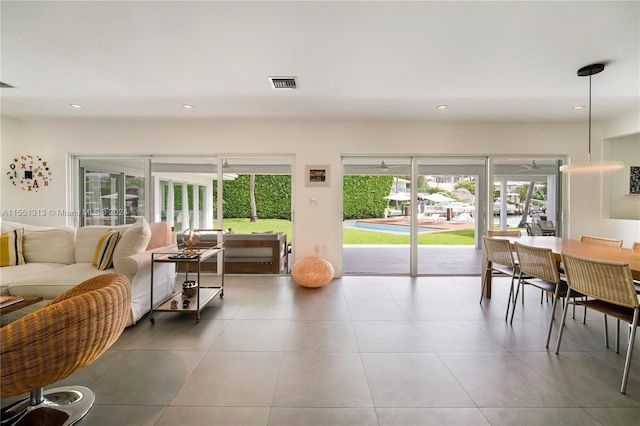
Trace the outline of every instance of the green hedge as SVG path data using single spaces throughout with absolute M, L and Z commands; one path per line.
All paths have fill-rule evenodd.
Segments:
M 343 177 L 343 219 L 375 218 L 384 217 L 384 209 L 389 206 L 389 201 L 383 197 L 389 196 L 393 183 L 394 176 L 371 176 L 349 175 Z
M 255 199 L 258 218 L 270 218 L 291 220 L 291 175 L 255 175 Z M 251 218 L 250 193 L 250 175 L 239 175 L 236 179 L 223 181 L 223 191 L 224 195 L 223 208 L 223 218 Z M 214 186 L 214 199 L 217 199 L 217 186 Z
M 389 201 L 383 197 L 389 195 L 394 180 L 393 176 L 343 176 L 343 191 L 344 219 L 368 218 L 383 217 L 385 208 L 389 206 Z M 255 175 L 255 194 L 258 219 L 282 219 L 291 220 L 291 177 L 287 175 Z M 224 198 L 223 205 L 224 218 L 247 218 L 251 217 L 250 200 L 250 175 L 239 175 L 236 179 L 223 181 L 223 188 Z M 214 185 L 214 199 L 216 199 L 217 187 Z

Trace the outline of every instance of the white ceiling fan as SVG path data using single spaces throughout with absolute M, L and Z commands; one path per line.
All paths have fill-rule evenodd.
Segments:
M 411 165 L 407 164 L 387 164 L 383 159 L 376 165 L 375 163 L 363 164 L 357 164 L 345 165 L 346 168 L 350 169 L 367 170 L 372 171 L 376 170 L 380 172 L 386 172 L 395 169 L 409 169 Z
M 553 171 L 553 168 L 548 166 L 542 166 L 538 165 L 536 161 L 532 160 L 531 164 L 519 165 L 523 168 L 519 170 L 517 170 L 513 173 L 520 173 L 529 171 L 530 172 L 549 172 Z

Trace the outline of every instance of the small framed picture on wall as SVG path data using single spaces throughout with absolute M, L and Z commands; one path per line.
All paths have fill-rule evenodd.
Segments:
M 629 195 L 640 195 L 640 166 L 630 166 L 629 171 Z
M 330 186 L 330 172 L 329 165 L 306 165 L 306 170 L 305 185 L 312 187 L 326 187 Z

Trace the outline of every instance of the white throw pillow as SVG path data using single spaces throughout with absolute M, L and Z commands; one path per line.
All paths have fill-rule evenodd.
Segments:
M 110 226 L 93 225 L 84 227 L 77 229 L 75 260 L 76 263 L 92 263 L 95 249 L 101 237 L 108 231 L 112 229 Z M 124 230 L 119 233 L 124 233 Z
M 26 228 L 24 233 L 23 246 L 24 255 L 26 262 L 39 262 L 52 263 L 71 264 L 75 263 L 75 252 L 76 228 L 66 227 L 33 230 Z
M 151 238 L 151 231 L 148 223 L 142 217 L 133 225 L 128 228 L 122 235 L 117 245 L 113 254 L 113 263 L 116 268 L 120 260 L 128 256 L 145 251 Z

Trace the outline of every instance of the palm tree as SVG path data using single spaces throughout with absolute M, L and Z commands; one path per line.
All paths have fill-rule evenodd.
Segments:
M 250 199 L 251 215 L 250 222 L 257 222 L 258 219 L 255 198 L 255 174 L 251 174 L 250 177 Z

